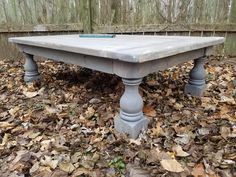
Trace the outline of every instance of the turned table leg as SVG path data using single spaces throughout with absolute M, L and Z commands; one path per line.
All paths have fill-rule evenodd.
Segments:
M 205 58 L 194 59 L 194 66 L 190 72 L 189 77 L 190 77 L 189 80 L 188 84 L 186 84 L 185 89 L 185 93 L 188 94 L 195 96 L 201 97 L 206 88 L 206 81 L 205 83 L 206 73 L 204 67 Z
M 27 82 L 31 82 L 37 80 L 41 79 L 40 78 L 40 75 L 38 71 L 38 67 L 36 63 L 33 58 L 33 55 L 25 53 L 24 54 L 25 58 L 24 71 L 25 69 L 24 81 Z
M 123 78 L 122 80 L 125 86 L 125 91 L 123 95 L 120 100 L 120 112 L 119 116 L 115 119 L 115 128 L 118 132 L 122 133 L 126 133 L 128 134 L 130 138 L 137 138 L 142 129 L 146 129 L 148 124 L 148 119 L 144 116 L 142 111 L 143 107 L 143 101 L 138 89 L 140 82 L 141 84 L 142 78 L 134 79 L 129 79 Z

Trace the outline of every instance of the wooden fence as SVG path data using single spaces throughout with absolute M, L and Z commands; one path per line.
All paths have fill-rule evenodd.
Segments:
M 139 34 L 182 35 L 207 36 L 223 36 L 227 38 L 226 42 L 220 53 L 231 55 L 236 55 L 236 0 L 0 0 L 0 57 L 15 58 L 20 57 L 13 46 L 7 42 L 7 38 L 11 36 L 40 35 L 50 34 L 81 33 L 116 33 Z

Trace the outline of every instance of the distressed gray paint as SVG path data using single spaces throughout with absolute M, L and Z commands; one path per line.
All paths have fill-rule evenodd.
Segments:
M 148 124 L 148 119 L 144 117 L 142 109 L 143 109 L 143 101 L 141 96 L 140 96 L 138 88 L 139 88 L 139 84 L 142 82 L 142 78 L 132 79 L 123 78 L 122 80 L 125 86 L 125 91 L 120 100 L 120 112 L 119 116 L 115 119 L 115 129 L 120 132 L 127 133 L 132 137 L 134 138 L 138 137 L 139 132 L 143 129 L 146 129 Z
M 146 119 L 142 112 L 143 102 L 141 97 L 138 92 L 138 87 L 141 82 L 143 77 L 150 73 L 165 69 L 178 64 L 191 60 L 196 59 L 194 67 L 190 73 L 190 79 L 188 84 L 185 89 L 185 92 L 197 96 L 201 96 L 205 87 L 204 63 L 202 58 L 210 54 L 213 45 L 223 43 L 224 38 L 214 37 L 183 37 L 177 36 L 173 37 L 153 36 L 124 36 L 120 35 L 116 38 L 108 39 L 91 39 L 79 38 L 78 35 L 45 36 L 35 37 L 14 38 L 8 39 L 12 42 L 16 43 L 22 52 L 26 53 L 25 75 L 26 81 L 31 81 L 39 78 L 37 68 L 32 56 L 35 55 L 40 56 L 58 61 L 61 61 L 108 73 L 115 74 L 121 77 L 125 86 L 125 91 L 120 101 L 120 114 L 115 120 L 115 126 L 116 130 L 122 133 L 127 133 L 132 138 L 136 138 L 142 129 L 146 129 L 148 124 L 148 119 Z
M 195 50 L 218 44 L 223 43 L 225 38 L 221 37 L 196 37 L 166 36 L 132 35 L 118 35 L 114 38 L 80 38 L 79 35 L 57 35 L 53 36 L 43 36 L 15 38 L 10 38 L 11 42 L 33 46 L 49 48 L 88 55 L 114 59 L 133 63 L 141 63 L 162 58 L 167 57 L 192 50 Z
M 27 82 L 31 82 L 37 80 L 41 79 L 40 78 L 40 75 L 38 71 L 38 67 L 36 63 L 33 58 L 33 55 L 26 53 L 24 53 L 25 58 L 24 71 L 25 69 L 24 81 Z
M 186 84 L 185 89 L 185 93 L 187 94 L 191 94 L 191 95 L 200 97 L 202 96 L 204 91 L 206 88 L 206 80 L 205 82 L 206 77 L 206 73 L 204 67 L 205 57 L 203 57 L 194 60 L 194 66 L 192 70 L 190 71 L 189 78 L 190 76 L 188 84 Z

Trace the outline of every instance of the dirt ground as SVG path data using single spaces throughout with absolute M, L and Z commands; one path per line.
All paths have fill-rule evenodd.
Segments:
M 25 84 L 23 80 L 23 60 L 18 61 L 0 60 L 0 169 L 1 177 L 9 176 L 14 177 L 32 176 L 39 177 L 47 176 L 54 177 L 64 177 L 68 176 L 79 177 L 121 176 L 140 177 L 156 176 L 169 177 L 231 177 L 236 176 L 236 59 L 223 59 L 219 57 L 212 57 L 210 62 L 206 64 L 208 89 L 202 98 L 198 98 L 183 94 L 183 89 L 188 79 L 188 75 L 193 63 L 188 63 L 149 75 L 141 85 L 140 92 L 144 100 L 144 112 L 150 121 L 148 130 L 141 133 L 137 140 L 128 139 L 125 135 L 119 135 L 114 129 L 114 118 L 119 110 L 119 101 L 124 89 L 120 78 L 112 75 L 87 70 L 71 65 L 49 61 L 38 61 L 42 78 L 41 82 L 37 82 L 30 84 Z

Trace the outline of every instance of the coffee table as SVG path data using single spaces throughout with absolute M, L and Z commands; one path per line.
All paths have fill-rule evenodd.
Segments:
M 172 36 L 127 35 L 117 35 L 112 38 L 103 37 L 82 37 L 78 35 L 57 35 L 53 36 L 18 37 L 8 39 L 11 42 L 16 43 L 20 51 L 24 53 L 26 59 L 24 67 L 25 72 L 24 79 L 27 83 L 40 78 L 37 65 L 34 60 L 34 56 L 39 56 L 54 60 L 76 65 L 120 76 L 125 86 L 125 90 L 120 100 L 120 114 L 114 119 L 115 129 L 119 132 L 126 133 L 132 138 L 137 138 L 142 129 L 147 129 L 148 124 L 148 120 L 143 113 L 143 100 L 139 93 L 138 89 L 143 77 L 153 72 L 166 69 L 172 66 L 180 64 L 190 60 L 194 60 L 194 66 L 189 75 L 189 81 L 185 88 L 185 93 L 195 96 L 202 96 L 204 90 L 206 89 L 204 63 L 207 57 L 211 54 L 213 46 L 224 42 L 224 37 L 194 37 Z

